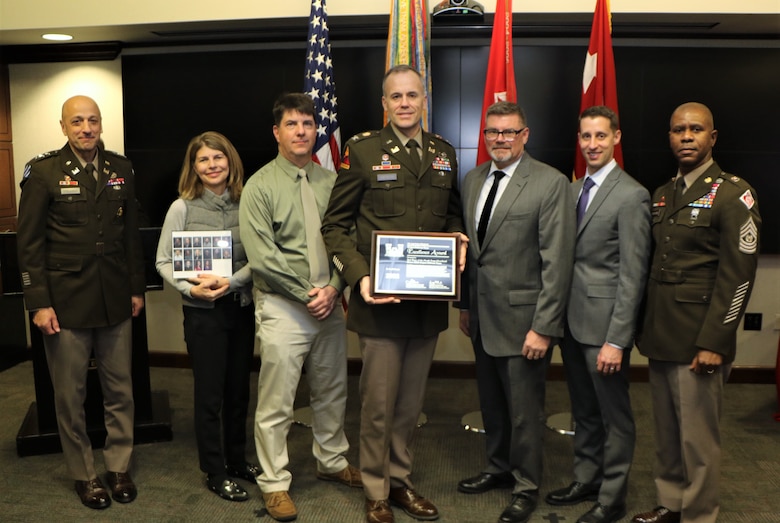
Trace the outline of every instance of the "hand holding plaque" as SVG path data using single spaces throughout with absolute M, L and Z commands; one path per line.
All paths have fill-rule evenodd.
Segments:
M 372 251 L 370 273 L 370 294 L 374 297 L 396 297 L 400 299 L 437 300 L 458 300 L 460 292 L 460 273 L 458 265 L 458 254 L 461 242 L 460 233 L 425 233 L 386 231 L 373 231 L 372 236 Z

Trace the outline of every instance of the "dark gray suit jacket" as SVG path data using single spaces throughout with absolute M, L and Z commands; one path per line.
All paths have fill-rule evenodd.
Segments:
M 484 163 L 466 174 L 462 193 L 464 205 L 464 227 L 470 240 L 467 272 L 468 282 L 464 284 L 460 308 L 470 310 L 470 331 L 473 341 L 480 333 L 485 351 L 494 357 L 515 356 L 521 353 L 525 334 L 531 329 L 542 335 L 560 338 L 563 334 L 563 316 L 570 283 L 575 229 L 574 207 L 570 204 L 569 183 L 566 177 L 553 168 L 532 158 L 526 150 L 501 197 L 496 203 L 483 245 L 477 241 L 475 210 L 479 195 L 490 169 L 491 162 Z

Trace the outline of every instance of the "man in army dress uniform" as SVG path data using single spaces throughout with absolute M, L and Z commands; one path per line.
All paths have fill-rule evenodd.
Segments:
M 754 190 L 742 178 L 723 172 L 711 156 L 717 136 L 710 110 L 701 103 L 686 103 L 675 109 L 670 122 L 670 145 L 679 165 L 678 175 L 655 192 L 652 201 L 652 230 L 655 246 L 647 289 L 647 301 L 642 332 L 638 340 L 640 352 L 649 358 L 649 377 L 655 419 L 657 508 L 632 518 L 633 523 L 715 522 L 719 510 L 718 495 L 720 452 L 719 420 L 722 404 L 722 392 L 735 356 L 737 328 L 747 305 L 757 266 L 761 220 Z
M 426 232 L 462 232 L 460 195 L 457 189 L 457 163 L 454 148 L 440 137 L 423 131 L 420 124 L 425 97 L 422 79 L 417 71 L 407 65 L 391 68 L 384 76 L 382 102 L 390 121 L 382 130 L 362 133 L 350 139 L 323 221 L 322 233 L 329 254 L 353 291 L 350 298 L 347 328 L 358 333 L 363 365 L 360 381 L 361 411 L 360 444 L 360 465 L 366 498 L 367 521 L 387 523 L 394 521 L 389 502 L 400 506 L 415 519 L 432 520 L 439 518 L 436 506 L 415 492 L 411 479 L 412 458 L 408 448 L 422 407 L 426 381 L 439 333 L 448 327 L 448 308 L 445 302 L 402 301 L 394 297 L 372 297 L 368 289 L 372 231 L 381 230 Z M 462 245 L 459 262 L 464 263 L 467 238 L 461 234 Z
M 55 394 L 55 407 L 63 453 L 82 503 L 95 510 L 110 506 L 111 500 L 95 470 L 93 454 L 86 428 L 84 405 L 88 364 L 93 351 L 103 393 L 107 436 L 104 447 L 104 458 L 111 497 L 122 504 L 134 501 L 137 491 L 128 471 L 132 452 L 134 407 L 131 378 L 131 316 L 137 316 L 143 307 L 145 286 L 132 165 L 124 156 L 103 150 L 99 145 L 102 123 L 100 111 L 94 100 L 84 96 L 75 96 L 63 103 L 61 127 L 69 142 L 60 150 L 44 154 L 32 160 L 25 168 L 19 211 L 17 240 L 26 306 L 33 314 L 33 323 L 43 333 L 44 347 Z

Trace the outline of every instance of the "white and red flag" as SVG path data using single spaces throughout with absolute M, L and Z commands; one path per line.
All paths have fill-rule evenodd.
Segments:
M 490 159 L 482 137 L 485 125 L 484 118 L 488 107 L 494 103 L 500 101 L 517 102 L 517 94 L 513 58 L 512 35 L 512 11 L 511 0 L 498 0 L 494 17 L 491 43 L 480 124 L 480 135 L 478 139 L 477 166 Z
M 611 34 L 611 15 L 609 5 L 609 0 L 597 0 L 592 26 L 590 40 L 584 67 L 582 83 L 582 94 L 580 112 L 592 106 L 603 105 L 608 107 L 618 114 L 618 104 L 615 67 Z M 576 148 L 574 176 L 578 179 L 584 176 L 586 171 L 586 162 L 578 147 Z M 617 143 L 614 150 L 614 158 L 622 168 L 623 165 L 622 145 Z

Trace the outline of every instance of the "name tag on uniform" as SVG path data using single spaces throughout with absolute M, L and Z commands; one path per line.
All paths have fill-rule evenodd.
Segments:
M 81 191 L 80 187 L 61 187 L 60 191 L 62 195 L 72 195 L 79 194 L 82 192 Z
M 397 173 L 379 173 L 381 174 L 377 174 L 377 181 L 380 182 L 396 181 L 397 179 Z

